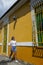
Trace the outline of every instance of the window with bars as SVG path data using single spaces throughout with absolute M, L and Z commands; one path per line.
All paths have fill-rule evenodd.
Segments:
M 35 8 L 36 21 L 37 30 L 38 40 L 38 44 L 39 46 L 43 46 L 43 4 L 41 4 L 41 5 Z

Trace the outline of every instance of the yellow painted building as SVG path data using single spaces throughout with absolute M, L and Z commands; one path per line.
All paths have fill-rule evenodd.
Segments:
M 41 6 L 42 7 L 43 6 L 43 2 L 42 4 L 41 1 L 39 5 L 38 4 L 36 8 L 36 6 L 34 7 L 32 3 L 31 5 L 31 1 L 25 0 L 25 2 L 22 0 L 19 1 L 16 1 L 18 2 L 14 5 L 13 6 L 7 13 L 3 15 L 0 21 L 1 22 L 0 25 L 0 54 L 2 54 L 9 55 L 10 53 L 10 46 L 9 42 L 10 42 L 12 36 L 14 36 L 17 42 L 17 58 L 25 61 L 28 62 L 32 63 L 36 65 L 43 65 L 43 57 L 42 59 L 43 55 L 43 49 L 42 51 L 43 47 L 43 43 L 42 45 L 43 41 L 43 29 L 42 30 L 43 26 L 42 25 L 41 30 L 39 30 L 38 25 L 37 26 L 35 25 L 38 24 L 38 22 L 42 19 L 40 19 L 42 15 L 43 18 L 43 8 L 40 9 L 42 10 L 40 10 L 39 6 L 40 8 L 40 4 Z M 40 33 L 42 35 L 41 40 L 42 38 L 42 42 L 40 39 Z M 38 19 L 37 22 L 36 24 L 36 19 L 37 18 Z M 36 49 L 36 53 L 34 52 L 35 50 L 33 49 Z M 40 11 L 39 13 L 38 9 L 38 7 Z M 39 14 L 40 12 L 41 14 Z

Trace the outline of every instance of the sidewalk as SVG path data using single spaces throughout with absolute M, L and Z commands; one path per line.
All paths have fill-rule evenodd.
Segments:
M 20 60 L 10 61 L 9 62 L 9 58 L 3 55 L 0 55 L 0 65 L 33 65 L 35 64 L 31 64 Z

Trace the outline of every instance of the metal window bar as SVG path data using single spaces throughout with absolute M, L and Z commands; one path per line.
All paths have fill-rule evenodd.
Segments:
M 31 48 L 33 48 L 32 52 L 33 52 L 32 56 L 43 58 L 43 4 L 41 4 L 41 5 L 35 8 L 36 20 L 37 29 L 38 41 L 38 45 L 40 46 L 37 46 L 35 35 L 35 29 L 34 28 L 33 34 L 33 47 Z M 35 27 L 33 23 L 33 28 Z

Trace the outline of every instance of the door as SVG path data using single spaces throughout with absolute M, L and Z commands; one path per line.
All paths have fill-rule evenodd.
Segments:
M 6 54 L 7 52 L 7 25 L 4 26 L 3 35 L 4 33 L 3 42 L 3 53 Z

